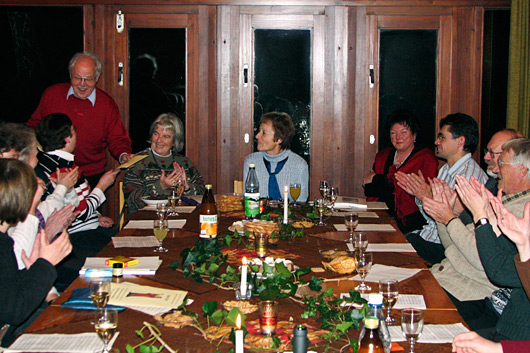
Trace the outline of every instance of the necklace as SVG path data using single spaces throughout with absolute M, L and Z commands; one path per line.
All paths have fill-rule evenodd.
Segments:
M 398 161 L 396 160 L 397 154 L 397 149 L 396 152 L 394 155 L 393 164 L 398 166 L 398 168 L 405 162 L 410 155 L 413 149 L 400 161 Z

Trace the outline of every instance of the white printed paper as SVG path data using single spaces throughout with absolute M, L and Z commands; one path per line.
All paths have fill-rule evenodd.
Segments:
M 104 346 L 103 342 L 95 332 L 91 333 L 71 334 L 23 334 L 4 352 L 8 353 L 23 352 L 41 352 L 74 353 L 91 353 L 102 350 Z M 119 334 L 117 331 L 107 347 L 111 349 L 115 341 Z
M 438 325 L 431 324 L 423 326 L 423 331 L 417 342 L 420 343 L 451 343 L 456 335 L 461 333 L 470 332 L 462 323 L 457 323 L 458 324 Z M 401 326 L 388 326 L 392 342 L 402 342 L 406 340 L 401 331 Z

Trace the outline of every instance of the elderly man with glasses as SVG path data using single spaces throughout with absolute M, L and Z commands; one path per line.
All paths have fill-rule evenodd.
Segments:
M 42 118 L 53 113 L 64 113 L 71 119 L 77 131 L 78 135 L 76 154 L 76 162 L 93 189 L 106 169 L 106 148 L 121 164 L 132 158 L 131 141 L 122 120 L 117 104 L 108 94 L 96 87 L 101 74 L 102 68 L 101 62 L 96 55 L 88 52 L 76 53 L 69 62 L 70 83 L 61 83 L 50 86 L 44 92 L 39 105 L 28 121 L 28 125 L 35 128 Z

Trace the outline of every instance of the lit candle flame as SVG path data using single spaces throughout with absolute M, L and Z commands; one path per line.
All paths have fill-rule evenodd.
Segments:
M 238 314 L 236 320 L 236 326 L 239 331 L 241 328 L 241 314 Z
M 288 193 L 289 189 L 289 187 L 290 186 L 286 185 L 284 187 L 284 192 L 287 193 Z
M 242 261 L 242 265 L 246 266 L 248 263 L 247 258 L 245 257 L 243 257 Z

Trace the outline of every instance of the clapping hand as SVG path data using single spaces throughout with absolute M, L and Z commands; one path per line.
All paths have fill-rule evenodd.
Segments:
M 455 216 L 453 212 L 453 208 L 449 202 L 445 193 L 443 185 L 436 177 L 435 179 L 431 180 L 431 186 L 433 194 L 433 198 L 425 197 L 423 200 L 423 207 L 426 212 L 434 219 L 438 222 L 446 224 Z
M 69 235 L 64 228 L 61 234 L 52 244 L 48 239 L 44 230 L 41 230 L 37 235 L 30 257 L 27 256 L 24 250 L 22 252 L 22 260 L 28 270 L 38 258 L 42 258 L 50 263 L 54 266 L 64 259 L 72 250 L 72 245 L 69 239 Z
M 432 191 L 430 186 L 425 179 L 420 169 L 417 174 L 413 173 L 407 174 L 399 171 L 395 174 L 398 186 L 399 186 L 408 193 L 423 202 L 423 199 L 426 197 L 432 198 Z
M 69 204 L 60 209 L 59 211 L 55 210 L 51 214 L 46 221 L 45 230 L 48 236 L 49 240 L 53 239 L 55 235 L 59 233 L 63 229 L 68 228 L 79 213 L 79 211 L 74 213 L 75 205 Z

